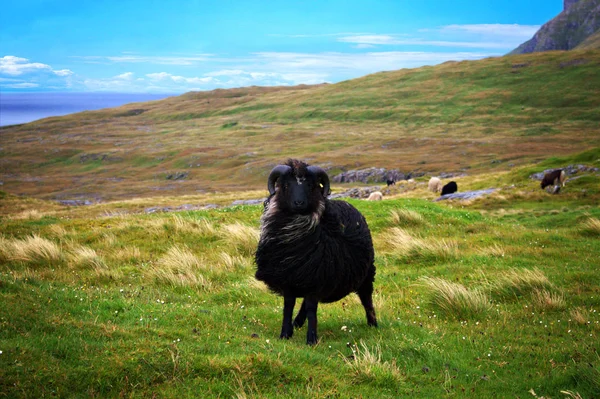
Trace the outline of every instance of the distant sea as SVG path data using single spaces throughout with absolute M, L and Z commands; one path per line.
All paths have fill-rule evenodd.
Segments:
M 0 97 L 0 126 L 25 123 L 52 116 L 59 116 L 89 110 L 94 110 L 119 106 L 129 103 L 157 100 L 176 95 L 172 94 L 109 93 L 7 93 L 1 92 Z

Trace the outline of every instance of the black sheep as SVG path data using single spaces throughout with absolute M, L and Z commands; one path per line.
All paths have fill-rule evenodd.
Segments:
M 388 188 L 391 185 L 395 185 L 396 181 L 395 183 L 395 180 L 391 179 L 387 179 L 386 181 Z
M 441 193 L 442 196 L 447 194 L 451 194 L 457 192 L 457 183 L 453 181 L 450 182 L 443 186 Z
M 557 169 L 549 172 L 545 174 L 541 182 L 541 188 L 544 189 L 548 186 L 554 185 L 553 193 L 558 194 L 560 190 L 561 186 L 564 187 L 566 178 L 565 172 L 561 169 Z
M 354 291 L 358 294 L 365 309 L 368 326 L 378 326 L 372 300 L 373 285 L 375 274 L 374 251 L 370 232 L 365 219 L 353 206 L 343 201 L 327 200 L 330 190 L 329 178 L 324 170 L 297 160 L 290 160 L 284 165 L 278 165 L 272 171 L 268 179 L 269 198 L 265 202 L 265 207 L 261 220 L 261 235 L 255 257 L 257 267 L 256 278 L 266 283 L 272 291 L 284 297 L 283 321 L 280 338 L 292 338 L 294 326 L 301 327 L 308 318 L 307 344 L 317 344 L 317 308 L 319 302 L 328 303 L 338 301 Z M 292 323 L 293 310 L 298 297 L 305 298 L 296 317 Z

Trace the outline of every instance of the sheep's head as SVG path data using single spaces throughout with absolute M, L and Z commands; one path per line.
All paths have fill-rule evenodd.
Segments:
M 289 160 L 286 164 L 276 166 L 271 172 L 268 179 L 268 189 L 271 196 L 275 196 L 279 209 L 288 212 L 298 214 L 307 214 L 315 212 L 322 202 L 330 193 L 330 185 L 328 176 L 324 170 L 316 166 L 309 166 L 304 162 L 296 160 Z

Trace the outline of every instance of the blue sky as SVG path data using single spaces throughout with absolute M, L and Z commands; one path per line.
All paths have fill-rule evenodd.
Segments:
M 380 71 L 433 65 L 450 60 L 469 60 L 505 54 L 533 36 L 539 27 L 562 11 L 563 2 L 559 0 L 488 1 L 380 0 L 363 1 L 291 0 L 248 1 L 236 0 L 176 1 L 134 0 L 70 1 L 16 0 L 4 2 L 0 14 L 0 90 L 4 92 L 33 91 L 62 91 L 83 92 L 96 91 L 178 93 L 194 90 L 206 90 L 254 85 L 284 85 L 333 83 Z

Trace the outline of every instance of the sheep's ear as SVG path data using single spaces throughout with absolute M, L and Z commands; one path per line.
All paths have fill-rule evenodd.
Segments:
M 276 190 L 275 189 L 275 184 L 281 175 L 283 175 L 291 171 L 291 167 L 286 165 L 279 165 L 272 169 L 272 170 L 269 176 L 268 181 L 268 188 L 270 195 L 274 195 Z
M 322 168 L 315 166 L 309 166 L 308 169 L 311 172 L 317 177 L 317 181 L 322 188 L 322 194 L 326 197 L 331 194 L 329 178 L 326 172 Z

